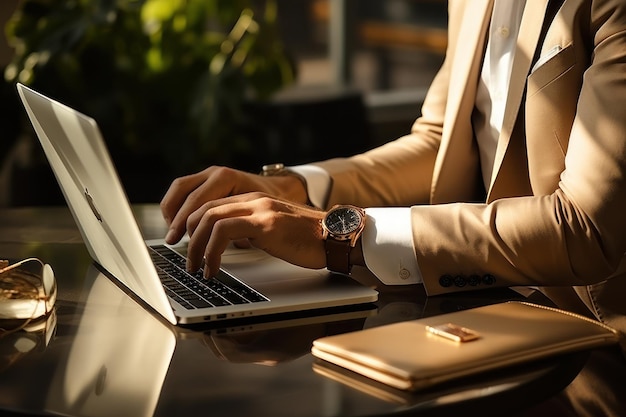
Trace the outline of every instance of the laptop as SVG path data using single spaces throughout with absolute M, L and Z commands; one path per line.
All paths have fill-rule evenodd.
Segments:
M 175 246 L 166 245 L 162 240 L 144 240 L 96 122 L 92 118 L 18 83 L 17 90 L 90 254 L 94 260 L 145 304 L 161 315 L 172 324 L 189 324 L 222 320 L 372 303 L 378 299 L 378 292 L 346 276 L 332 273 L 325 269 L 312 269 L 302 268 L 273 257 L 258 249 L 239 249 L 231 247 L 223 254 L 221 270 L 215 279 L 203 280 L 200 272 L 194 276 L 185 273 L 185 242 Z

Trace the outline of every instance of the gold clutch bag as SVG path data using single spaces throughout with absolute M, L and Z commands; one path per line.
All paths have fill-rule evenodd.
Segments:
M 524 302 L 505 302 L 417 320 L 396 323 L 354 332 L 320 338 L 313 342 L 312 354 L 318 358 L 398 389 L 414 391 L 459 378 L 560 354 L 618 343 L 618 335 L 616 331 L 600 322 L 565 311 Z

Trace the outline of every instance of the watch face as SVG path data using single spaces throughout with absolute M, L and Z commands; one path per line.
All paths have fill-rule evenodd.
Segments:
M 361 214 L 356 210 L 349 207 L 339 207 L 329 212 L 326 217 L 325 224 L 330 233 L 334 235 L 346 235 L 351 233 L 358 229 L 362 222 Z

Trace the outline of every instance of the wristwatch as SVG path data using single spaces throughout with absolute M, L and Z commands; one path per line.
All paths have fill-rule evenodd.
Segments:
M 365 211 L 361 208 L 350 205 L 336 205 L 329 210 L 322 221 L 323 237 L 325 241 L 325 245 L 327 268 L 332 271 L 346 274 L 350 273 L 352 265 L 350 263 L 350 253 L 363 231 L 365 224 Z
M 259 174 L 263 176 L 276 176 L 285 175 L 289 173 L 285 167 L 283 163 L 275 163 L 271 164 L 263 165 L 260 173 Z

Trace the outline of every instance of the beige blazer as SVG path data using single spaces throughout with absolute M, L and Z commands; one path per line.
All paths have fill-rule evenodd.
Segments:
M 501 286 L 546 286 L 545 292 L 563 307 L 593 315 L 626 332 L 626 104 L 626 3 L 622 0 L 527 0 L 519 35 L 502 131 L 498 143 L 492 181 L 487 191 L 483 187 L 476 141 L 472 131 L 471 118 L 492 6 L 492 0 L 450 0 L 449 5 L 449 40 L 446 58 L 427 95 L 420 117 L 414 124 L 410 134 L 364 154 L 345 159 L 334 159 L 317 164 L 330 172 L 333 182 L 327 205 L 350 202 L 364 207 L 411 205 L 414 245 L 428 295 Z

